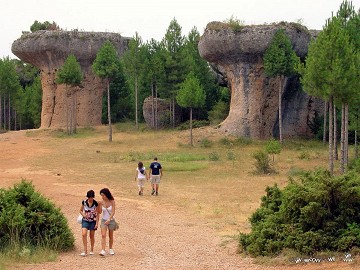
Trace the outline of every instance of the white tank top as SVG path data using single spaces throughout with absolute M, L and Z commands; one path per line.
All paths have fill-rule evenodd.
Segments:
M 110 216 L 112 213 L 112 205 L 107 208 L 104 206 L 102 206 L 102 210 L 103 214 L 102 219 L 107 220 L 108 220 Z

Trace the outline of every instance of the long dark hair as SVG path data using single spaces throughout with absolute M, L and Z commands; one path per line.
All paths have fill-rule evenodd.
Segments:
M 143 163 L 140 161 L 138 164 L 138 169 L 142 169 L 143 167 Z
M 100 190 L 100 194 L 104 194 L 107 198 L 107 199 L 112 200 L 114 200 L 114 198 L 111 193 L 109 189 L 108 188 L 104 188 Z

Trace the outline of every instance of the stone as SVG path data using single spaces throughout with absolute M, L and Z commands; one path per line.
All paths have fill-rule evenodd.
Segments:
M 279 78 L 270 78 L 265 75 L 263 63 L 263 56 L 277 30 L 283 28 L 291 40 L 294 50 L 298 56 L 304 59 L 307 53 L 309 41 L 317 32 L 311 32 L 301 25 L 293 23 L 283 23 L 267 25 L 259 25 L 243 26 L 237 31 L 233 30 L 228 24 L 219 22 L 212 22 L 207 25 L 198 45 L 200 55 L 209 62 L 213 69 L 222 79 L 218 79 L 222 85 L 227 84 L 231 92 L 231 98 L 229 114 L 221 124 L 220 129 L 233 135 L 261 139 L 266 139 L 278 137 L 278 94 Z M 314 117 L 316 113 L 322 106 L 319 100 L 309 96 L 301 90 L 298 76 L 292 76 L 286 80 L 282 96 L 283 138 L 298 137 L 307 137 L 312 136 L 312 132 L 308 124 Z
M 103 92 L 106 88 L 106 83 L 104 82 L 93 73 L 91 66 L 96 57 L 97 52 L 106 41 L 112 41 L 120 57 L 127 49 L 130 38 L 123 37 L 119 34 L 115 33 L 70 31 L 57 30 L 53 31 L 43 30 L 32 33 L 25 33 L 18 39 L 13 42 L 12 47 L 12 52 L 23 61 L 33 65 L 40 69 L 40 74 L 42 89 L 42 101 L 41 128 L 63 128 L 67 126 L 68 110 L 71 96 L 66 93 L 66 85 L 57 85 L 55 81 L 57 70 L 62 67 L 66 59 L 70 54 L 74 54 L 80 64 L 83 74 L 83 79 L 81 87 L 72 87 L 68 86 L 68 91 L 75 92 L 75 114 L 77 126 L 82 127 L 101 125 L 102 103 Z

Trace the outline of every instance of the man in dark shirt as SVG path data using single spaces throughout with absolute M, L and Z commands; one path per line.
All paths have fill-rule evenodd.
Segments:
M 152 187 L 152 191 L 151 195 L 158 195 L 158 191 L 159 187 L 160 179 L 161 178 L 163 174 L 162 172 L 162 168 L 161 164 L 157 161 L 157 157 L 155 157 L 153 162 L 150 165 L 150 179 Z

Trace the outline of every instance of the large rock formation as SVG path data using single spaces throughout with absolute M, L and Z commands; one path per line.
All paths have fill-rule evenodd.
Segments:
M 221 125 L 221 129 L 235 135 L 263 139 L 274 137 L 278 137 L 278 93 L 279 79 L 269 78 L 265 75 L 263 64 L 263 56 L 275 33 L 279 28 L 283 28 L 291 40 L 293 48 L 298 56 L 305 58 L 311 37 L 310 33 L 306 28 L 294 23 L 285 23 L 270 25 L 243 26 L 239 31 L 234 31 L 227 23 L 213 22 L 208 24 L 201 38 L 198 46 L 200 54 L 203 58 L 210 62 L 214 69 L 228 85 L 231 91 L 231 101 L 229 115 Z M 294 76 L 287 79 L 282 97 L 283 133 L 284 138 L 295 136 L 311 136 L 311 131 L 308 125 L 315 115 L 315 108 L 319 106 L 318 101 L 301 91 L 298 78 Z
M 24 34 L 12 44 L 12 52 L 23 61 L 31 64 L 37 67 L 41 70 L 41 80 L 43 93 L 42 102 L 41 128 L 62 128 L 67 126 L 67 108 L 71 97 L 65 92 L 65 85 L 56 85 L 55 80 L 57 71 L 64 63 L 67 57 L 71 54 L 75 55 L 81 66 L 84 78 L 81 87 L 72 88 L 76 96 L 76 109 L 75 113 L 77 126 L 89 126 L 101 124 L 102 100 L 103 92 L 107 87 L 93 72 L 91 66 L 96 57 L 98 51 L 105 41 L 110 40 L 117 50 L 120 57 L 127 48 L 129 39 L 115 33 L 87 32 L 80 32 L 76 30 L 70 31 L 56 31 L 40 31 Z

